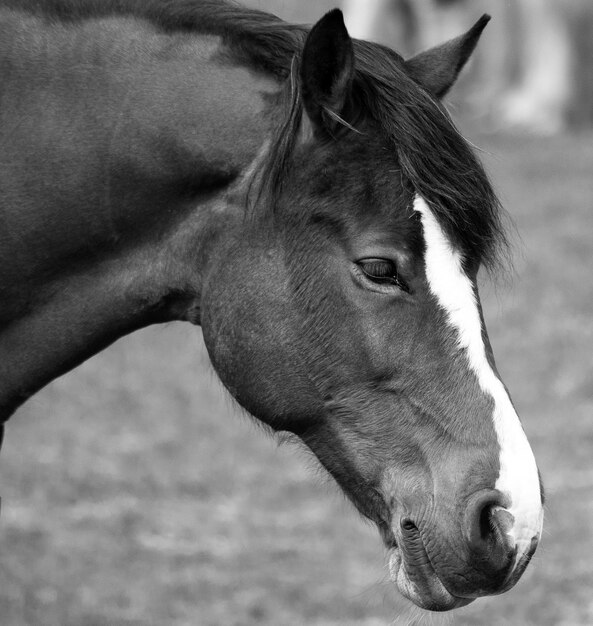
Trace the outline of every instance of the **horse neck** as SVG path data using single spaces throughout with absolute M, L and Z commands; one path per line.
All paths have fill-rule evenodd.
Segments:
M 5 418 L 33 392 L 123 335 L 148 324 L 175 319 L 199 321 L 200 279 L 213 242 L 239 214 L 228 208 L 225 198 L 230 186 L 237 184 L 262 147 L 267 129 L 263 92 L 279 88 L 270 80 L 221 59 L 219 40 L 213 37 L 157 37 L 150 27 L 128 19 L 124 31 L 114 18 L 97 30 L 90 24 L 56 28 L 34 21 L 8 19 L 1 27 L 12 34 L 11 45 L 0 51 L 13 70 L 3 84 L 3 111 L 0 120 L 0 144 L 7 149 L 0 167 L 0 197 L 1 217 L 0 282 L 4 308 L 0 312 L 0 419 Z

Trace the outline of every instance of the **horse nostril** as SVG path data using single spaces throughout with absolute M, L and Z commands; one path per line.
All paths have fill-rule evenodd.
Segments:
M 466 512 L 466 528 L 467 536 L 470 546 L 474 551 L 492 553 L 493 548 L 499 547 L 509 551 L 513 548 L 506 536 L 514 521 L 510 513 L 505 510 L 506 500 L 502 493 L 496 490 L 483 490 L 471 497 Z
M 489 503 L 483 507 L 479 517 L 479 523 L 480 537 L 482 541 L 487 541 L 492 533 L 497 531 L 496 522 L 494 515 L 497 505 Z

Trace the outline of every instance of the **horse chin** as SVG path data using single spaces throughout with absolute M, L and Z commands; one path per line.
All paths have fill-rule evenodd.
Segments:
M 448 592 L 427 558 L 421 565 L 416 564 L 413 568 L 406 562 L 402 552 L 399 548 L 394 548 L 390 551 L 389 560 L 389 566 L 391 578 L 398 588 L 399 592 L 406 598 L 422 609 L 433 611 L 447 611 L 465 606 L 472 602 L 474 598 L 463 598 L 454 596 Z

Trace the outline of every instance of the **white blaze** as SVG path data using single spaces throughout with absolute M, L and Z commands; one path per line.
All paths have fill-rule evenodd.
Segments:
M 424 199 L 417 195 L 414 201 L 414 209 L 420 213 L 426 247 L 425 258 L 425 271 L 430 290 L 446 313 L 450 324 L 457 332 L 458 345 L 465 350 L 469 365 L 475 374 L 482 390 L 493 398 L 494 404 L 493 417 L 494 427 L 500 447 L 500 472 L 494 488 L 509 496 L 512 504 L 507 509 L 515 519 L 511 534 L 518 548 L 518 558 L 529 549 L 532 537 L 540 535 L 543 518 L 539 481 L 535 459 L 508 393 L 488 362 L 482 335 L 482 325 L 472 283 L 463 270 L 461 254 L 454 248 Z

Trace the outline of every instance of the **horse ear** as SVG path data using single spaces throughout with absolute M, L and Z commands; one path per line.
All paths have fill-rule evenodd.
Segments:
M 409 75 L 438 98 L 443 98 L 455 82 L 459 74 L 474 50 L 483 30 L 490 19 L 489 15 L 484 14 L 466 33 L 439 46 L 430 49 L 417 55 L 405 62 L 405 65 Z
M 303 51 L 300 72 L 301 88 L 305 110 L 314 126 L 316 131 L 330 131 L 343 112 L 349 97 L 354 73 L 354 53 L 352 41 L 345 26 L 342 12 L 338 9 L 334 9 L 321 18 L 312 28 L 306 40 Z

